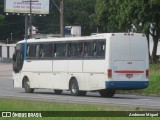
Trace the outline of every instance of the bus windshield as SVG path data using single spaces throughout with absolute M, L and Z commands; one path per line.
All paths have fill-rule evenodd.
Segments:
M 14 57 L 13 64 L 13 70 L 16 74 L 17 73 L 22 69 L 23 63 L 24 49 L 24 45 L 22 44 L 17 44 L 14 56 L 13 59 Z

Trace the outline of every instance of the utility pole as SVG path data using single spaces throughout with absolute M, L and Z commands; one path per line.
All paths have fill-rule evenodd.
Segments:
M 64 0 L 59 0 L 60 2 L 60 7 L 58 7 L 56 3 L 55 4 L 54 0 L 52 0 L 52 1 L 58 10 L 59 10 L 60 14 L 60 36 L 63 37 L 64 37 Z
M 28 14 L 25 14 L 25 40 L 29 39 L 28 38 Z
M 30 0 L 30 18 L 29 23 L 30 29 L 29 30 L 30 34 L 30 38 L 32 38 L 32 1 Z
M 21 2 L 29 2 L 30 4 L 30 10 L 29 14 L 30 12 L 29 26 L 30 30 L 29 28 L 29 35 L 30 37 L 29 38 L 32 38 L 32 2 L 38 2 L 38 0 L 24 0 Z M 28 16 L 26 12 L 25 19 L 25 38 L 28 38 L 28 33 L 27 34 L 28 30 Z
M 60 0 L 60 31 L 61 37 L 64 37 L 64 0 Z

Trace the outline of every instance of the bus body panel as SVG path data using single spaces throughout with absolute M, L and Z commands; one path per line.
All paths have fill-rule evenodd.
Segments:
M 86 86 L 90 86 L 89 87 L 89 90 L 94 90 L 105 89 L 105 81 L 107 77 L 105 76 L 106 64 L 105 66 L 106 62 L 105 60 L 84 60 L 83 63 L 83 73 L 86 73 L 85 79 L 87 80 L 85 81 L 89 81 L 88 82 Z M 88 87 L 85 87 L 87 88 L 88 88 Z
M 20 74 L 15 74 L 13 71 L 13 83 L 14 87 L 18 88 L 22 88 L 22 78 L 19 76 L 22 74 L 18 73 Z
M 14 87 L 22 87 L 22 82 L 24 77 L 27 76 L 30 81 L 31 88 L 43 88 L 69 90 L 69 83 L 72 78 L 76 78 L 79 86 L 79 90 L 90 91 L 106 89 L 108 88 L 113 89 L 142 89 L 148 87 L 148 79 L 145 71 L 149 69 L 148 51 L 147 42 L 146 38 L 141 35 L 143 34 L 138 34 L 134 33 L 134 35 L 121 33 L 107 33 L 105 34 L 100 34 L 93 36 L 86 37 L 60 38 L 52 39 L 28 40 L 28 43 L 43 43 L 48 42 L 53 43 L 73 41 L 86 41 L 103 39 L 106 43 L 105 50 L 105 54 L 104 58 L 88 58 L 80 57 L 79 59 L 75 58 L 57 59 L 52 58 L 48 60 L 46 59 L 34 59 L 36 60 L 29 59 L 25 60 L 23 66 L 22 70 L 18 73 L 13 73 L 14 83 Z M 109 74 L 108 70 L 111 70 L 113 76 L 109 77 L 108 74 Z M 17 44 L 23 44 L 24 42 L 23 40 Z
M 68 60 L 68 70 L 66 70 L 70 73 L 82 73 L 83 71 L 83 60 Z
M 32 88 L 51 88 L 53 87 L 52 72 L 52 60 L 26 60 L 25 62 L 24 60 L 24 65 L 22 70 L 25 74 L 23 75 L 26 76 L 30 79 L 30 84 Z
M 117 80 L 122 81 L 120 80 L 127 81 L 134 81 L 145 80 L 146 76 L 145 75 L 145 66 L 144 61 L 133 61 L 129 60 L 127 61 L 114 61 L 113 66 L 113 79 L 111 80 L 115 81 Z

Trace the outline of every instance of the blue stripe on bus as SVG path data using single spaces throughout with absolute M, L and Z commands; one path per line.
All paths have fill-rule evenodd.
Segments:
M 106 81 L 105 85 L 106 83 L 106 88 L 121 89 L 140 89 L 147 88 L 149 83 L 148 81 Z
M 24 50 L 24 59 L 22 60 L 26 60 L 26 56 L 27 48 L 27 39 L 25 39 Z

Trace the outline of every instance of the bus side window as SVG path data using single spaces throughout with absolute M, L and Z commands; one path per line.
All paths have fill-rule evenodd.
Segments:
M 54 56 L 55 58 L 60 57 L 66 57 L 67 55 L 67 44 L 65 43 L 57 43 L 55 44 L 54 45 Z
M 69 46 L 69 57 L 81 57 L 83 52 L 83 43 L 81 42 L 77 43 L 79 42 L 74 42 L 76 43 L 70 43 Z
M 99 57 L 104 57 L 105 55 L 105 42 L 103 41 L 99 41 L 98 43 L 97 41 L 96 48 L 96 56 Z
M 52 50 L 51 49 L 52 47 L 53 46 L 48 43 L 46 43 L 48 44 L 45 43 L 37 45 L 36 53 L 36 57 L 43 58 L 47 58 L 52 57 Z
M 46 45 L 45 47 L 45 44 L 41 44 L 40 47 L 39 54 L 41 58 L 47 57 L 46 53 L 47 54 L 46 48 L 47 49 L 48 49 Z
M 36 58 L 40 57 L 40 45 L 36 45 Z
M 36 45 L 34 44 L 30 44 L 28 45 L 29 47 L 28 51 L 27 49 L 28 53 L 29 58 L 35 58 L 36 56 Z
M 93 42 L 85 42 L 84 49 L 84 57 L 95 57 L 96 53 L 96 52 L 95 49 L 96 51 L 96 47 L 95 44 L 97 43 Z

